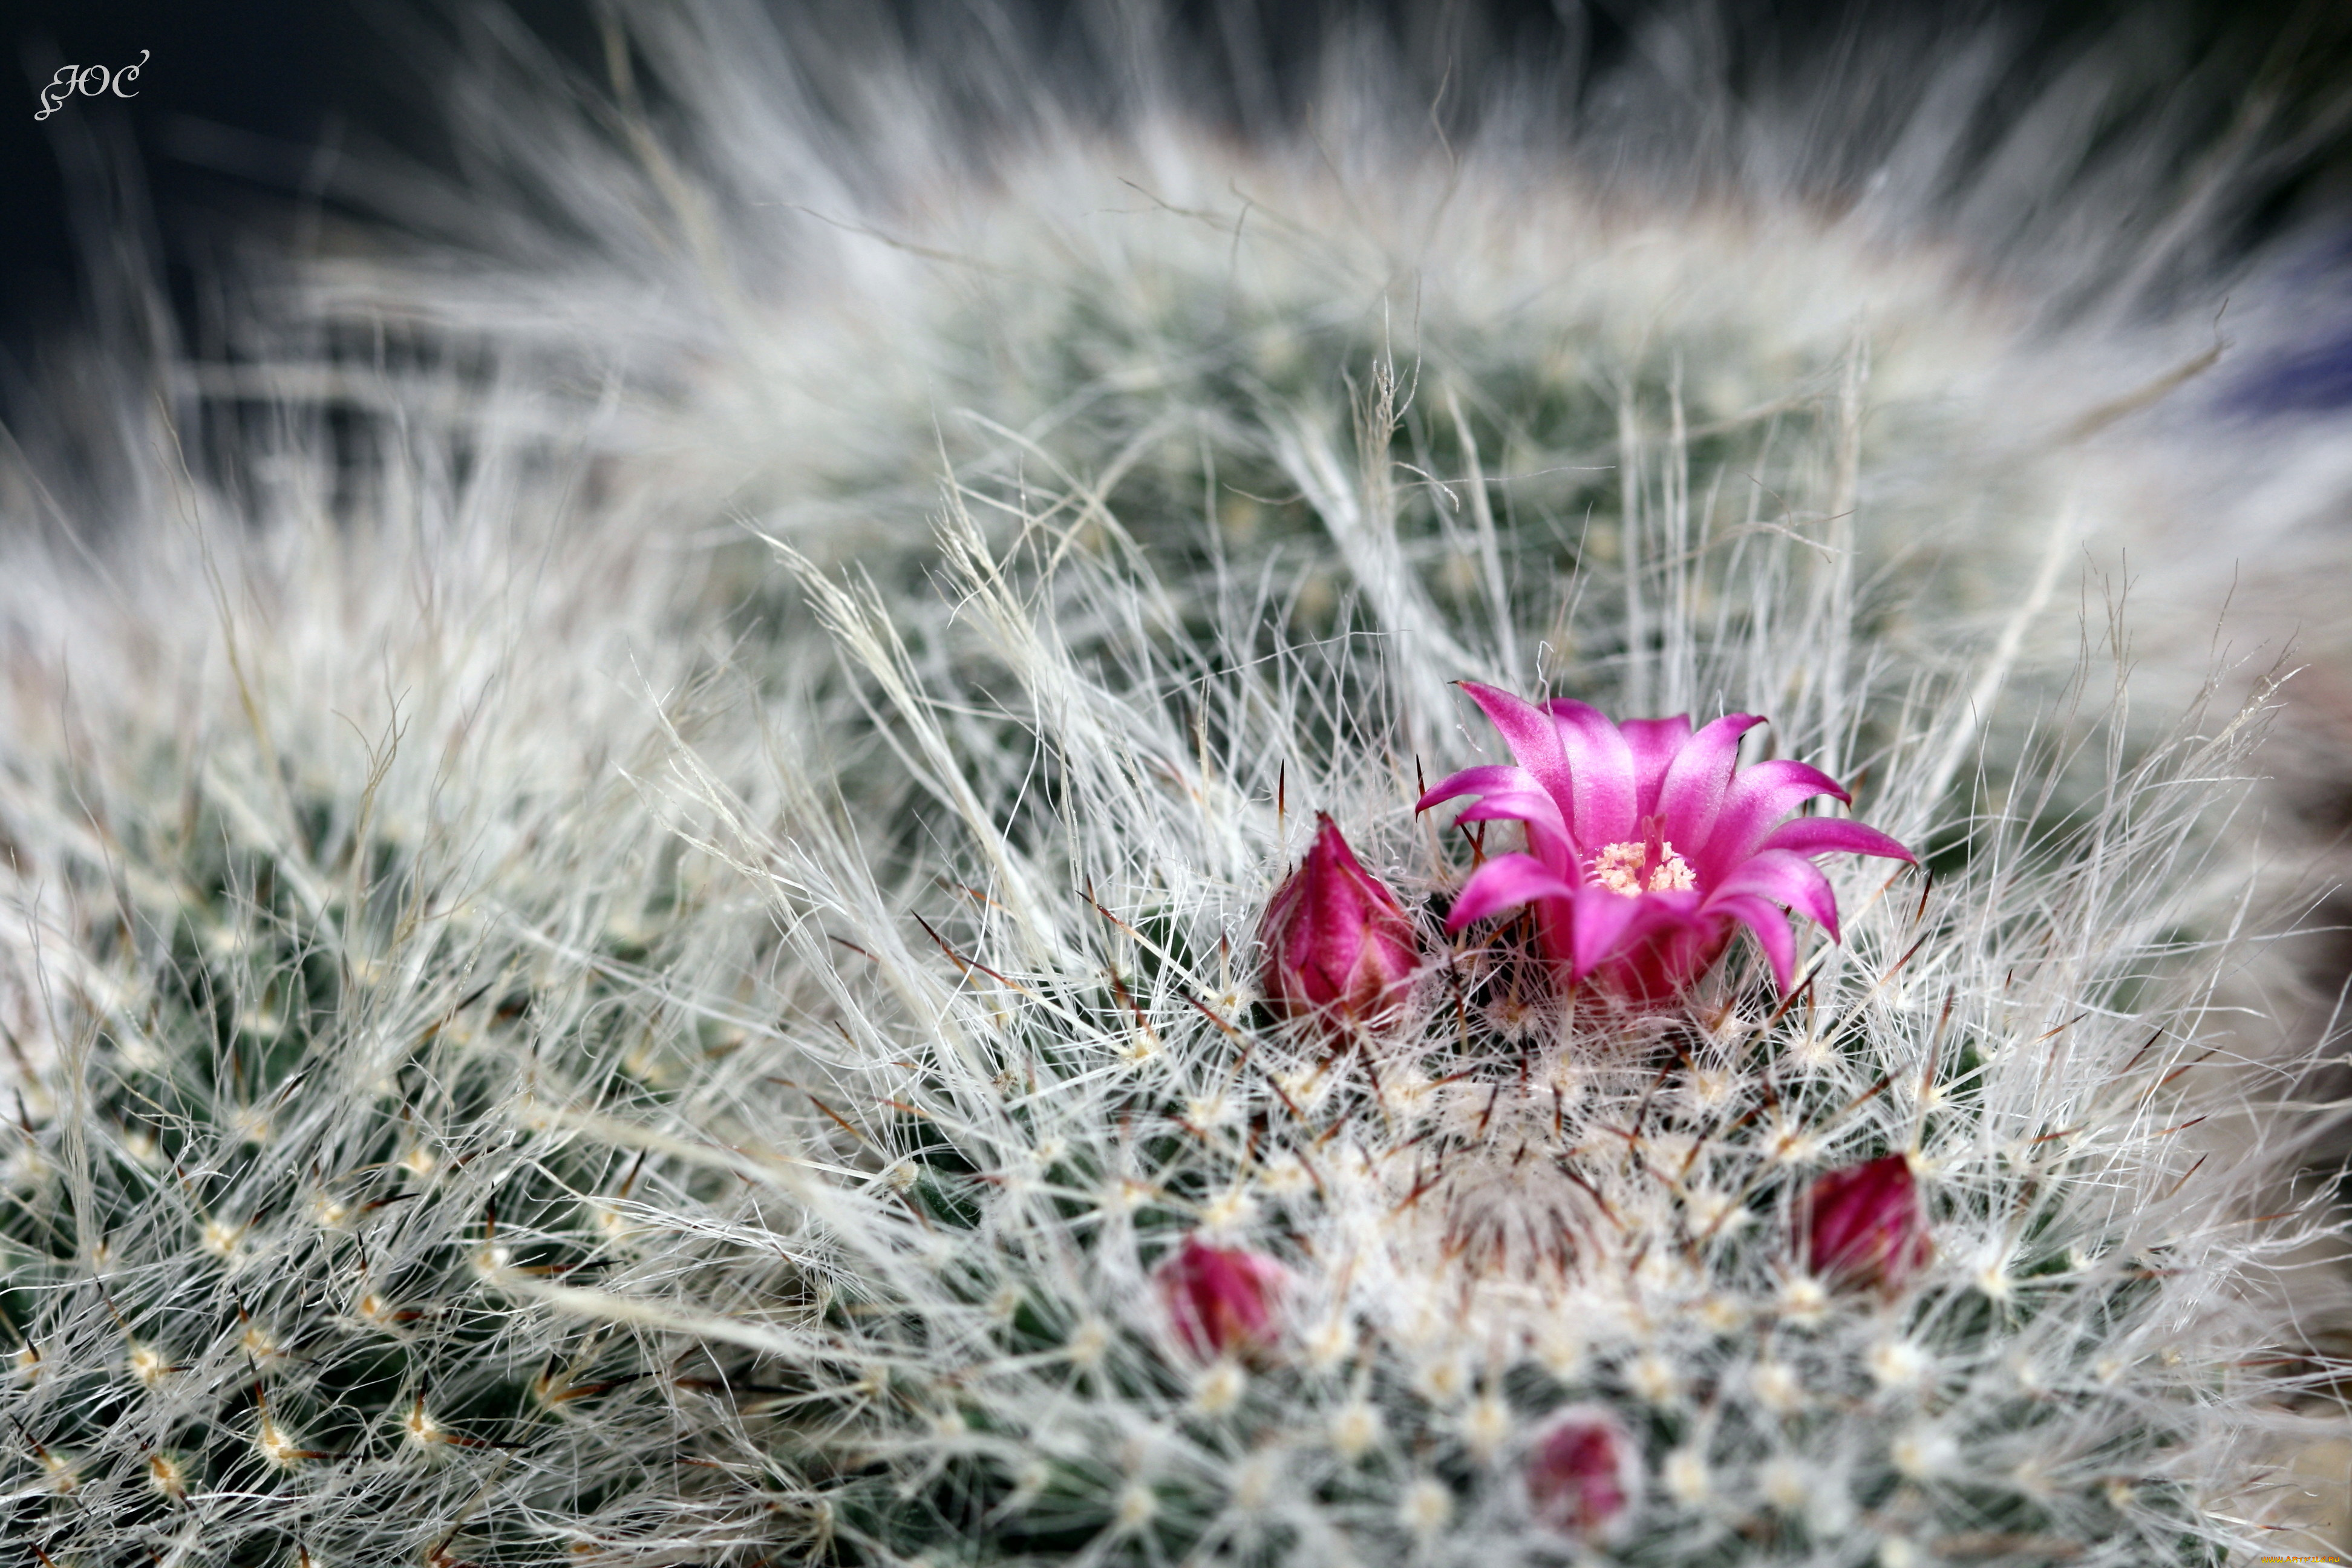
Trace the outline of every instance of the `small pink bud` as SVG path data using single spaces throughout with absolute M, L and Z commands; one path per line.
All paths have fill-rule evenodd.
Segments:
M 1522 1477 L 1531 1514 L 1538 1524 L 1580 1541 L 1597 1541 L 1612 1533 L 1627 1517 L 1641 1489 L 1643 1476 L 1640 1454 L 1631 1436 L 1614 1415 L 1597 1406 L 1574 1406 L 1557 1415 L 1536 1435 Z
M 1273 1259 L 1244 1249 L 1210 1247 L 1189 1236 L 1178 1252 L 1157 1267 L 1152 1277 L 1177 1336 L 1190 1352 L 1206 1361 L 1227 1353 L 1247 1359 L 1269 1352 L 1278 1339 L 1280 1301 L 1288 1279 L 1287 1270 Z
M 1931 1259 L 1934 1251 L 1920 1193 L 1907 1157 L 1898 1154 L 1826 1173 L 1812 1182 L 1806 1194 L 1802 1222 L 1808 1266 L 1815 1274 L 1844 1287 L 1895 1291 Z
M 1319 814 L 1317 836 L 1299 868 L 1276 890 L 1261 921 L 1259 937 L 1267 953 L 1261 984 L 1268 1004 L 1286 1018 L 1320 1013 L 1341 1021 L 1370 1024 L 1384 1020 L 1401 1005 L 1421 962 L 1420 943 L 1412 923 L 1391 889 L 1361 867 L 1328 815 Z

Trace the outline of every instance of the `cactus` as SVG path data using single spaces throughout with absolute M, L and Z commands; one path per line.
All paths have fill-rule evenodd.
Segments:
M 385 255 L 311 274 L 295 339 L 391 412 L 339 437 L 286 392 L 287 437 L 181 467 L 160 404 L 125 403 L 125 460 L 148 502 L 80 552 L 16 530 L 0 603 L 16 650 L 0 742 L 10 1145 L 0 1227 L 7 1530 L 52 1562 L 222 1563 L 2221 1563 L 2282 1540 L 2281 1455 L 2331 1433 L 2334 1208 L 2292 1184 L 2318 1126 L 2291 1089 L 2316 1049 L 2255 1016 L 2267 908 L 2239 817 L 2278 689 L 2265 664 L 2133 671 L 2126 605 L 2075 639 L 2059 590 L 2128 520 L 2098 479 L 2161 432 L 2118 412 L 2179 349 L 2171 324 L 2044 334 L 1958 269 L 1757 192 L 1748 210 L 1552 181 L 1497 129 L 1444 181 L 1382 131 L 1338 171 L 1280 142 L 1241 155 L 1145 113 L 1108 144 L 1045 129 L 989 190 L 924 210 L 919 167 L 788 257 L 834 300 L 756 283 L 822 142 L 752 89 L 761 57 L 721 20 L 647 13 L 636 46 L 730 105 L 658 130 L 618 93 L 627 146 L 552 140 L 574 185 L 672 214 L 684 247 L 646 247 L 627 216 L 586 276 L 430 272 Z M 1617 719 L 1763 713 L 1775 755 L 1818 765 L 1922 866 L 1839 854 L 1819 867 L 1837 923 L 1772 952 L 1743 937 L 1633 998 L 1574 992 L 1524 916 L 1454 921 L 1455 898 L 1519 830 L 1415 810 L 1438 778 L 1507 759 L 1452 683 L 1573 698 Z M 1362 1006 L 1286 987 L 1301 860 L 1339 884 L 1375 973 Z M 569 343 L 541 327 L 651 275 L 664 303 Z M 390 321 L 404 355 L 335 359 L 338 329 Z

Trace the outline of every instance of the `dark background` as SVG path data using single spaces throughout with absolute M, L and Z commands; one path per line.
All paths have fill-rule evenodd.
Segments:
M 0 0 L 0 378 L 16 384 L 43 342 L 92 316 L 92 279 L 126 260 L 165 277 L 184 318 L 193 281 L 223 260 L 233 235 L 257 222 L 280 221 L 321 183 L 322 157 L 385 150 L 446 169 L 457 154 L 440 132 L 436 79 L 467 25 L 464 0 Z M 1997 20 L 2026 38 L 2024 76 L 2056 71 L 2090 39 L 2159 15 L 2186 58 L 2223 62 L 2254 88 L 2318 98 L 2352 84 L 2352 0 L 2253 5 L 2206 0 L 2126 0 L 2035 5 L 1990 0 L 1927 7 L 1939 24 Z M 1738 38 L 1733 54 L 1760 74 L 1835 56 L 1842 41 L 1918 7 L 1801 0 L 1721 0 L 1708 8 Z M 1277 75 L 1307 57 L 1330 5 L 1318 0 L 1174 0 L 1177 14 L 1212 37 L 1244 36 Z M 601 76 L 601 44 L 592 0 L 503 0 L 507 10 L 584 75 Z M 2338 198 L 2352 138 L 2340 127 L 2316 141 L 2263 210 L 2280 224 Z M 40 89 L 60 64 L 125 66 L 150 51 L 132 101 L 73 98 L 46 121 L 35 122 Z M 1565 37 L 1557 8 L 1578 0 L 1466 0 L 1520 58 L 1537 58 Z M 943 7 L 971 11 L 975 0 L 800 0 L 804 16 L 921 34 Z M 1581 68 L 1603 69 L 1655 6 L 1643 0 L 1592 0 L 1578 7 Z M 1072 0 L 1004 0 L 1004 8 L 1045 39 L 1066 26 Z M 1363 0 L 1345 9 L 1407 32 L 1425 25 L 1437 5 Z

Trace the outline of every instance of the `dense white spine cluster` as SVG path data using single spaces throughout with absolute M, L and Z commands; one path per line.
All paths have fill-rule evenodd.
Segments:
M 2135 710 L 2129 595 L 2095 575 L 2130 518 L 2131 409 L 2184 355 L 2161 327 L 2045 342 L 1951 264 L 1793 205 L 1593 189 L 1507 140 L 1412 153 L 1365 87 L 1329 95 L 1371 127 L 1337 160 L 1273 145 L 1244 156 L 1146 110 L 1112 139 L 1041 130 L 976 194 L 926 190 L 922 153 L 865 193 L 748 35 L 654 22 L 642 47 L 698 85 L 703 120 L 656 130 L 616 90 L 624 149 L 557 136 L 531 149 L 604 246 L 585 268 L 346 264 L 299 306 L 326 340 L 364 320 L 399 352 L 277 360 L 258 329 L 238 386 L 334 384 L 377 413 L 337 432 L 285 395 L 289 429 L 192 473 L 159 415 L 124 412 L 147 506 L 84 552 L 16 532 L 0 605 L 13 649 L 0 734 L 0 1018 L 8 1035 L 0 1510 L 50 1562 L 287 1563 L 2206 1563 L 2319 1536 L 2286 1459 L 2336 1435 L 2335 1211 L 2292 1180 L 2321 1122 L 2294 1093 L 2313 1053 L 2264 1017 L 2255 838 L 2238 819 L 2278 672 L 2164 656 L 2168 713 Z M 1442 930 L 1475 848 L 1415 798 L 1490 743 L 1450 682 L 1580 696 L 1616 714 L 1764 712 L 1763 744 L 1856 783 L 1856 810 L 1934 868 L 1834 865 L 1844 942 L 1811 935 L 1786 997 L 1746 939 L 1676 1007 L 1567 1005 L 1507 929 Z M 1339 1030 L 1263 1005 L 1258 921 L 1325 811 L 1412 917 L 1425 960 L 1402 1008 Z M 1934 1256 L 1874 1282 L 1810 1267 L 1804 1195 L 1824 1172 L 1907 1157 Z M 1171 1284 L 1186 1245 L 1249 1258 L 1250 1332 L 1209 1327 Z

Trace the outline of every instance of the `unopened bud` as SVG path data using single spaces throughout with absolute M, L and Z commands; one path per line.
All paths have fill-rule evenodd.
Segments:
M 1384 1020 L 1401 1005 L 1421 963 L 1420 944 L 1413 924 L 1391 889 L 1361 867 L 1329 816 L 1318 814 L 1318 834 L 1299 868 L 1276 890 L 1261 921 L 1259 936 L 1266 953 L 1262 985 L 1267 1004 L 1286 1018 L 1318 1014 L 1343 1022 L 1370 1024 Z
M 1808 1268 L 1821 1278 L 1845 1288 L 1897 1290 L 1934 1256 L 1921 1193 L 1906 1157 L 1897 1154 L 1823 1173 L 1808 1189 L 1801 1222 Z
M 1178 1339 L 1192 1353 L 1205 1360 L 1228 1355 L 1247 1359 L 1264 1356 L 1280 1337 L 1280 1302 L 1288 1279 L 1287 1271 L 1276 1260 L 1244 1249 L 1210 1247 L 1189 1236 L 1177 1253 L 1154 1269 L 1154 1281 Z
M 1523 1481 L 1530 1513 L 1536 1524 L 1579 1542 L 1597 1542 L 1612 1534 L 1630 1516 L 1643 1482 L 1641 1458 L 1633 1437 L 1614 1415 L 1597 1406 L 1576 1406 L 1556 1415 L 1536 1435 L 1525 1463 Z

